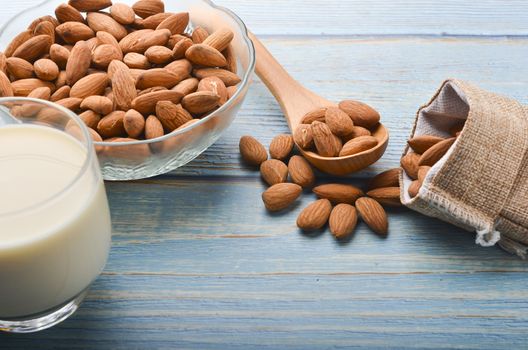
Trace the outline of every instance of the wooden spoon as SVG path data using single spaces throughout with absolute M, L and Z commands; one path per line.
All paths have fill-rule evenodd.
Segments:
M 304 87 L 290 76 L 287 72 L 256 37 L 250 32 L 250 37 L 254 44 L 256 51 L 256 70 L 257 74 L 272 93 L 277 100 L 287 120 L 290 130 L 294 132 L 305 114 L 321 107 L 337 106 L 332 102 L 327 100 Z M 382 156 L 386 149 L 389 137 L 388 130 L 380 123 L 371 133 L 378 141 L 378 145 L 373 148 L 363 152 L 348 156 L 340 157 L 324 157 L 310 151 L 305 151 L 298 147 L 305 158 L 313 165 L 321 171 L 335 175 L 342 175 L 358 171 L 374 163 Z

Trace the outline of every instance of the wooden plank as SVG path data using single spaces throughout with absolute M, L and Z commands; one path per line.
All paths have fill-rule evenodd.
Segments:
M 291 0 L 287 1 L 273 0 L 262 1 L 258 0 L 216 0 L 217 4 L 229 8 L 239 15 L 256 34 L 275 35 L 405 35 L 413 34 L 428 35 L 528 35 L 528 3 L 523 0 L 486 0 L 465 2 L 454 0 L 445 0 L 441 2 L 430 0 L 413 0 L 399 1 L 377 0 L 350 0 L 346 1 L 332 0 L 321 1 L 313 0 Z M 2 1 L 1 23 L 39 2 L 33 0 L 20 0 L 18 1 Z M 165 0 L 167 10 L 171 9 L 171 2 Z M 49 15 L 55 6 L 49 5 Z M 136 1 L 123 1 L 131 4 Z M 60 1 L 53 2 L 58 5 Z
M 381 161 L 358 176 L 368 176 L 385 169 L 397 166 L 405 143 L 410 133 L 417 108 L 429 100 L 444 79 L 454 77 L 471 81 L 488 90 L 508 95 L 528 104 L 528 72 L 525 63 L 528 56 L 528 39 L 503 39 L 447 38 L 435 39 L 413 38 L 362 39 L 354 38 L 269 38 L 263 41 L 295 78 L 312 90 L 332 100 L 352 98 L 369 103 L 380 111 L 383 121 L 389 128 L 391 137 L 388 149 Z M 287 125 L 276 102 L 260 81 L 255 79 L 244 105 L 233 125 L 216 144 L 189 165 L 174 172 L 175 175 L 230 175 L 259 176 L 240 165 L 238 151 L 238 139 L 245 134 L 254 135 L 267 146 L 274 135 L 288 130 Z
M 348 277 L 319 275 L 306 276 L 298 275 L 263 277 L 159 276 L 155 275 L 115 276 L 105 275 L 96 282 L 84 306 L 74 317 L 53 329 L 29 336 L 0 334 L 0 341 L 3 347 L 10 349 L 38 348 L 99 349 L 219 349 L 326 349 L 330 347 L 346 347 L 434 349 L 521 349 L 525 346 L 527 326 L 525 293 L 528 283 L 524 273 L 487 273 L 443 275 L 434 273 L 423 275 L 389 275 L 383 276 L 361 275 Z

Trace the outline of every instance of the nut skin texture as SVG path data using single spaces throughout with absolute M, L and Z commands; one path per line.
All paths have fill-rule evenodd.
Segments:
M 339 153 L 339 156 L 349 156 L 357 154 L 366 151 L 375 147 L 378 143 L 377 139 L 372 136 L 360 136 L 349 141 L 344 145 Z
M 388 222 L 386 213 L 382 206 L 375 200 L 371 198 L 365 197 L 361 197 L 356 202 L 356 208 L 359 214 L 362 219 L 369 227 L 373 231 L 382 237 L 386 237 L 388 233 Z
M 354 124 L 351 118 L 344 112 L 340 109 L 335 107 L 327 107 L 325 114 L 325 122 L 329 127 L 333 134 L 340 137 L 344 137 L 352 133 L 354 129 Z
M 296 129 L 293 136 L 294 140 L 298 147 L 299 147 L 304 150 L 308 150 L 314 147 L 313 135 L 312 131 L 311 126 L 310 124 L 300 124 Z
M 324 157 L 334 157 L 338 155 L 341 150 L 342 146 L 341 141 L 337 136 L 333 135 L 329 127 L 324 123 L 314 121 L 311 125 L 314 143 L 318 154 Z
M 299 185 L 288 183 L 280 183 L 272 186 L 262 194 L 262 199 L 264 203 L 267 210 L 274 212 L 283 210 L 287 208 L 298 198 L 302 191 L 302 189 Z
M 389 187 L 399 187 L 399 177 L 401 172 L 401 168 L 394 168 L 383 172 L 377 175 L 370 180 L 368 188 L 371 190 L 378 188 Z
M 435 164 L 445 155 L 456 140 L 454 136 L 453 138 L 446 139 L 435 144 L 422 154 L 418 162 L 418 166 L 432 166 Z
M 395 207 L 398 207 L 402 205 L 400 199 L 400 187 L 384 187 L 378 188 L 367 192 L 367 196 L 371 197 L 383 205 Z
M 270 159 L 263 162 L 260 166 L 260 171 L 262 179 L 270 186 L 274 185 L 278 183 L 283 183 L 287 181 L 288 173 L 288 168 L 282 161 L 274 159 Z
M 416 153 L 412 152 L 411 152 L 402 157 L 400 163 L 402 167 L 405 172 L 411 179 L 416 180 L 418 176 L 418 173 L 419 167 L 418 163 L 420 159 L 420 155 Z
M 319 198 L 324 198 L 329 199 L 332 203 L 336 204 L 341 203 L 354 204 L 359 197 L 364 196 L 363 191 L 355 186 L 343 184 L 324 184 L 314 188 L 313 191 Z
M 320 199 L 312 203 L 302 210 L 297 219 L 297 226 L 304 231 L 308 231 L 320 229 L 328 222 L 329 217 L 332 210 L 332 206 L 329 200 L 325 199 Z
M 329 222 L 329 227 L 331 232 L 337 240 L 345 240 L 349 238 L 353 232 L 357 224 L 357 212 L 355 207 L 351 205 L 342 203 L 335 206 L 332 211 L 330 215 Z
M 266 150 L 263 145 L 254 138 L 246 135 L 241 138 L 239 143 L 239 147 L 240 153 L 243 159 L 247 164 L 255 166 L 260 166 L 263 162 L 267 160 L 268 156 Z
M 270 144 L 269 151 L 271 158 L 277 159 L 279 160 L 283 160 L 287 159 L 290 155 L 293 149 L 294 143 L 292 135 L 286 134 L 280 134 L 273 138 Z
M 304 157 L 295 155 L 290 158 L 288 165 L 288 169 L 292 182 L 297 184 L 304 188 L 310 188 L 314 185 L 315 181 L 315 176 L 311 167 Z
M 369 129 L 369 130 L 378 125 L 380 120 L 380 116 L 378 112 L 371 107 L 364 103 L 358 101 L 350 100 L 344 100 L 339 103 L 339 108 L 349 115 L 354 123 L 354 125 L 363 127 Z

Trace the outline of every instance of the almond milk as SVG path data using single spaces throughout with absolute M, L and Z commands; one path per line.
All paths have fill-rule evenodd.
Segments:
M 77 140 L 63 132 L 47 127 L 31 125 L 14 125 L 0 128 L 0 320 L 32 315 L 52 309 L 72 299 L 89 286 L 100 273 L 105 265 L 110 246 L 111 228 L 108 205 L 103 183 L 98 172 L 91 169 L 82 169 L 88 154 L 86 150 Z M 95 166 L 96 162 L 85 166 Z

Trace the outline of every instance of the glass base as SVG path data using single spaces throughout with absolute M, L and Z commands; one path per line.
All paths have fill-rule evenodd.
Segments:
M 34 315 L 24 317 L 10 320 L 0 320 L 0 331 L 15 333 L 31 333 L 43 330 L 51 327 L 65 320 L 73 314 L 77 310 L 84 299 L 88 291 L 88 288 L 68 302 L 58 307 L 48 311 Z

